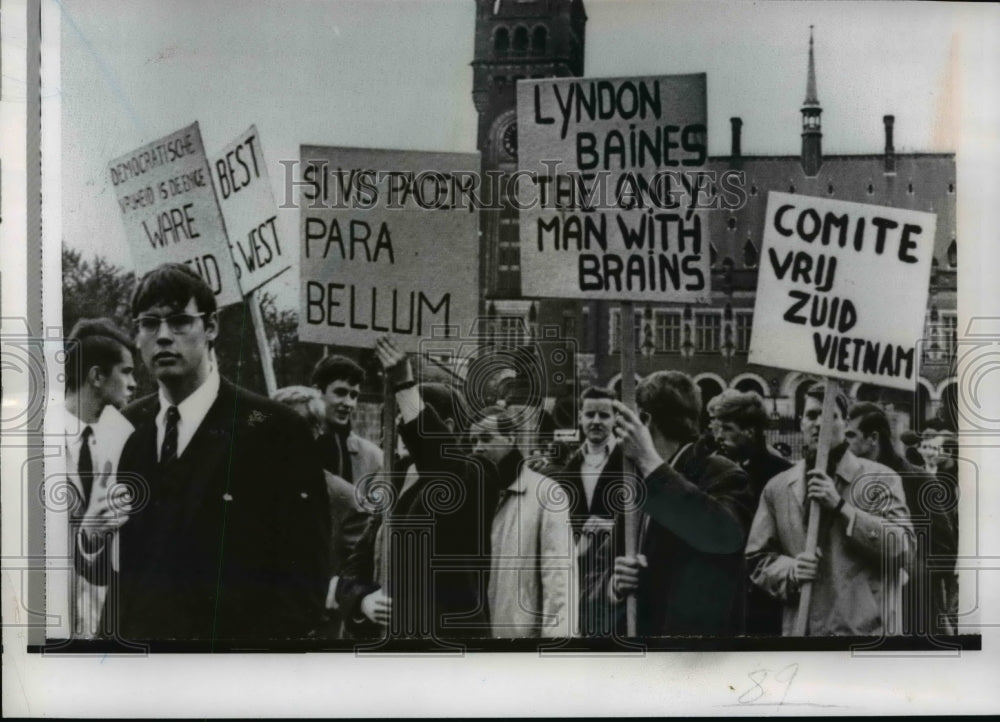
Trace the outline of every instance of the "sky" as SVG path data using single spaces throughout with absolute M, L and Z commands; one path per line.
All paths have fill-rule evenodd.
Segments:
M 124 231 L 106 169 L 108 161 L 197 120 L 209 157 L 254 123 L 257 127 L 277 199 L 283 198 L 281 159 L 297 159 L 299 144 L 314 144 L 468 152 L 476 151 L 476 116 L 471 96 L 475 4 L 470 0 L 271 1 L 194 3 L 187 0 L 61 0 L 61 87 L 42 89 L 62 102 L 62 235 L 69 246 L 104 255 L 127 268 L 131 266 Z M 797 154 L 800 146 L 800 109 L 805 91 L 809 27 L 814 26 L 818 92 L 822 104 L 824 153 L 879 153 L 884 143 L 882 115 L 894 113 L 896 151 L 954 151 L 970 63 L 970 8 L 964 5 L 896 2 L 676 2 L 587 0 L 585 75 L 596 77 L 707 72 L 710 154 L 729 153 L 731 116 L 743 118 L 743 154 Z M 272 283 L 281 305 L 295 306 L 295 272 Z M 299 228 L 297 210 L 281 210 L 277 216 L 281 238 L 294 238 Z

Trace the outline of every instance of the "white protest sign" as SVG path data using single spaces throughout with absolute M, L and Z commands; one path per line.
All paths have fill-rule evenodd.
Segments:
M 197 122 L 112 161 L 107 167 L 118 201 L 137 274 L 141 275 L 166 262 L 176 262 L 188 265 L 202 277 L 213 291 L 219 307 L 242 301 L 242 297 L 226 236 L 198 126 Z
M 267 172 L 258 132 L 254 125 L 212 160 L 211 167 L 241 289 L 246 295 L 291 267 L 293 249 L 279 238 L 277 224 L 277 210 Z
M 918 343 L 923 334 L 937 217 L 930 213 L 773 192 L 768 196 L 749 362 L 757 364 L 913 391 L 918 371 Z
M 301 146 L 302 169 L 300 240 L 301 298 L 298 336 L 303 341 L 369 348 L 380 335 L 392 334 L 403 351 L 417 351 L 422 338 L 457 339 L 470 332 L 478 310 L 478 214 L 470 190 L 479 168 L 479 155 L 314 146 Z
M 711 183 L 702 168 L 707 160 L 707 114 L 706 75 L 604 79 L 573 78 L 523 81 L 517 83 L 517 150 L 519 162 L 520 241 L 522 290 L 525 296 L 647 301 L 708 302 L 710 293 L 710 247 L 706 224 L 698 209 L 710 207 Z

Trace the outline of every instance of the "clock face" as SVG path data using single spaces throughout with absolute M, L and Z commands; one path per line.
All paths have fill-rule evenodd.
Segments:
M 501 140 L 502 146 L 505 152 L 512 157 L 516 157 L 517 153 L 517 123 L 512 123 L 507 126 L 503 132 Z

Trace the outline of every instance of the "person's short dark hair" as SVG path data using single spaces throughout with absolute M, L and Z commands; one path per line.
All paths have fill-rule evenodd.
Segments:
M 498 433 L 505 436 L 510 436 L 516 434 L 517 426 L 514 416 L 511 411 L 503 407 L 497 405 L 493 405 L 485 408 L 478 412 L 476 419 L 476 423 L 481 423 L 488 418 L 495 418 Z
M 920 435 L 912 429 L 907 429 L 900 434 L 900 440 L 903 445 L 907 447 L 912 447 L 919 446 L 921 439 Z
M 139 281 L 132 296 L 131 307 L 132 315 L 136 316 L 155 305 L 166 305 L 177 311 L 182 311 L 192 297 L 199 312 L 209 314 L 217 310 L 215 295 L 204 279 L 187 265 L 178 263 L 165 263 L 145 274 Z
M 365 373 L 362 367 L 350 358 L 340 355 L 330 355 L 321 359 L 314 368 L 311 378 L 311 383 L 323 393 L 333 381 L 343 381 L 351 385 L 359 385 L 363 383 L 365 377 Z
M 464 405 L 464 400 L 458 391 L 444 384 L 437 382 L 425 382 L 418 385 L 422 401 L 433 409 L 442 420 L 453 419 L 456 433 L 462 433 L 467 430 L 461 428 L 463 414 L 459 412 L 459 407 Z
M 615 400 L 617 396 L 614 391 L 605 387 L 597 386 L 589 386 L 583 390 L 580 397 L 581 402 L 587 399 L 604 399 Z
M 874 402 L 864 401 L 855 404 L 848 410 L 847 420 L 859 419 L 858 429 L 865 437 L 877 432 L 879 436 L 880 455 L 892 451 L 892 433 L 889 419 L 883 408 Z
M 640 411 L 649 415 L 653 424 L 668 439 L 679 441 L 689 441 L 698 435 L 701 406 L 701 391 L 688 374 L 676 371 L 659 371 L 651 374 L 641 381 L 636 390 L 636 403 Z
M 709 401 L 708 410 L 718 421 L 730 421 L 745 429 L 753 429 L 758 432 L 762 432 L 768 426 L 769 416 L 762 397 L 757 393 L 752 391 L 744 392 L 734 389 L 725 389 Z
M 825 396 L 826 384 L 822 382 L 812 384 L 806 392 L 806 397 L 815 399 L 822 403 Z M 849 398 L 838 388 L 835 395 L 835 402 L 842 418 L 846 420 L 849 404 Z
M 66 339 L 64 372 L 66 389 L 73 392 L 79 389 L 91 368 L 97 366 L 104 374 L 109 374 L 114 366 L 123 361 L 123 348 L 134 354 L 136 349 L 131 340 L 107 318 L 82 319 L 77 322 Z

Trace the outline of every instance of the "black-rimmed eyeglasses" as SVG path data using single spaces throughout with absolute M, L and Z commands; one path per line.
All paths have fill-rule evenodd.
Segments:
M 209 315 L 203 312 L 198 314 L 179 313 L 166 316 L 161 316 L 149 314 L 140 315 L 134 319 L 135 332 L 148 335 L 157 333 L 164 322 L 173 334 L 184 334 L 189 332 L 197 319 Z

